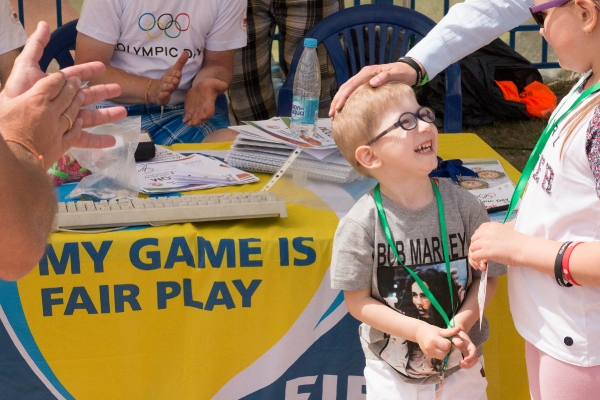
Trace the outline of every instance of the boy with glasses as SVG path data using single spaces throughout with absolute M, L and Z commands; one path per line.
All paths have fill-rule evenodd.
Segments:
M 411 87 L 394 81 L 374 89 L 365 83 L 352 93 L 343 109 L 335 114 L 332 127 L 334 138 L 343 155 L 361 174 L 375 178 L 379 182 L 374 190 L 362 197 L 340 222 L 334 238 L 331 272 L 332 288 L 343 290 L 349 312 L 363 323 L 360 327 L 360 337 L 366 357 L 365 377 L 367 385 L 367 399 L 415 399 L 420 398 L 453 399 L 485 399 L 487 382 L 483 372 L 482 345 L 489 336 L 489 325 L 484 317 L 480 330 L 477 294 L 481 274 L 468 266 L 467 257 L 471 234 L 484 222 L 489 220 L 485 208 L 477 198 L 448 179 L 431 180 L 428 175 L 437 165 L 438 134 L 433 109 L 419 106 Z M 491 298 L 496 288 L 498 276 L 506 272 L 506 266 L 490 263 L 486 304 Z M 422 294 L 431 302 L 425 319 L 417 312 L 413 298 Z

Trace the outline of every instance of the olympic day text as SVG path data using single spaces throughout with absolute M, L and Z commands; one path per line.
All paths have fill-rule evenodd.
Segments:
M 72 315 L 76 313 L 101 314 L 139 311 L 146 307 L 155 307 L 159 310 L 182 305 L 205 311 L 251 307 L 253 298 L 259 293 L 262 279 L 233 279 L 229 281 L 215 281 L 208 285 L 210 289 L 202 291 L 193 288 L 204 277 L 200 274 L 195 274 L 194 279 L 186 278 L 155 282 L 155 304 L 143 304 L 140 300 L 141 287 L 133 283 L 106 284 L 65 287 L 46 287 L 41 289 L 41 297 L 43 316 Z M 161 270 L 174 270 L 180 268 L 190 268 L 197 270 L 228 268 L 308 267 L 315 263 L 317 254 L 312 245 L 313 237 L 278 238 L 278 265 L 264 265 L 262 258 L 263 254 L 261 238 L 220 239 L 216 244 L 198 235 L 194 244 L 189 242 L 183 237 L 176 237 L 161 241 L 157 238 L 146 238 L 137 240 L 130 246 L 128 259 L 124 257 L 117 265 L 111 263 L 110 268 L 133 268 L 146 274 Z M 39 264 L 40 277 L 73 276 L 87 274 L 102 274 L 106 272 L 105 261 L 114 241 L 103 241 L 98 245 L 91 242 L 69 242 L 64 244 L 61 249 L 49 244 Z M 92 261 L 82 265 L 82 259 Z M 181 278 L 182 274 L 178 273 L 173 275 Z M 205 281 L 201 287 L 207 288 Z M 168 251 L 163 250 L 168 246 Z
M 115 50 L 121 51 L 134 54 L 145 57 L 161 56 L 165 56 L 173 58 L 178 58 L 182 54 L 177 47 L 157 46 L 152 46 L 148 47 L 142 46 L 137 47 L 135 46 L 125 45 L 122 43 L 117 43 L 115 46 Z M 185 48 L 181 51 L 187 51 L 190 59 L 200 56 L 202 53 L 202 49 L 197 48 L 192 50 Z

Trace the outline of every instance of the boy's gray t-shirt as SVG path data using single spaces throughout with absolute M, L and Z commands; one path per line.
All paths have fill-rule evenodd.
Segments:
M 339 224 L 334 239 L 331 272 L 332 288 L 343 290 L 360 290 L 371 289 L 371 296 L 405 315 L 424 320 L 430 324 L 445 328 L 445 321 L 426 298 L 405 269 L 398 264 L 384 234 L 371 191 L 360 199 Z M 382 202 L 398 253 L 405 265 L 411 268 L 426 284 L 447 314 L 451 317 L 449 288 L 440 236 L 439 214 L 436 199 L 420 210 L 411 210 L 400 207 L 382 195 Z M 474 276 L 480 276 L 480 271 L 470 268 L 467 258 L 471 235 L 482 223 L 490 221 L 485 208 L 477 198 L 448 179 L 438 179 L 444 206 L 455 305 L 460 306 Z M 363 323 L 360 327 L 360 340 L 367 358 L 384 360 L 394 367 L 405 381 L 417 384 L 430 384 L 438 381 L 441 361 L 425 357 L 417 344 L 404 339 L 388 335 Z M 489 337 L 489 325 L 484 315 L 481 331 L 478 320 L 468 334 L 481 355 L 482 345 Z M 488 276 L 499 276 L 506 273 L 506 266 L 490 262 Z M 456 372 L 461 356 L 456 349 L 448 362 L 448 373 Z

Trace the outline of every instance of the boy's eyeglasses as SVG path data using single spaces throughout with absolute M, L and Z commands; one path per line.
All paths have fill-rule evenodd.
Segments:
M 433 109 L 429 107 L 424 106 L 419 108 L 415 113 L 410 112 L 406 112 L 402 114 L 397 122 L 385 130 L 369 141 L 368 141 L 366 145 L 370 145 L 388 133 L 394 130 L 398 127 L 400 127 L 406 131 L 409 131 L 417 127 L 418 119 L 428 123 L 433 123 L 435 120 L 435 113 Z

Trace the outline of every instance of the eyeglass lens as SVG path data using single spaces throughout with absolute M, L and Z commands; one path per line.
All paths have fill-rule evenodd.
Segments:
M 431 108 L 427 107 L 423 107 L 418 110 L 416 114 L 409 112 L 402 114 L 399 119 L 399 124 L 404 130 L 408 131 L 413 129 L 418 125 L 417 117 L 427 123 L 433 123 L 435 120 L 435 113 Z

